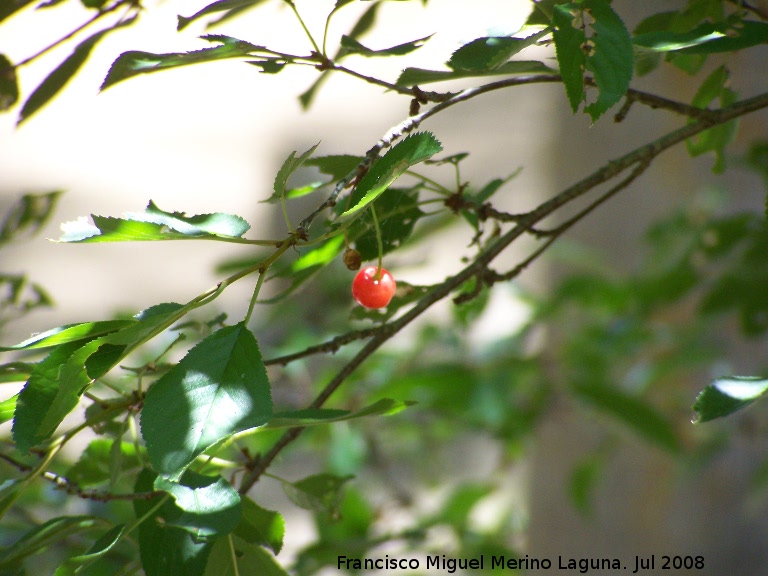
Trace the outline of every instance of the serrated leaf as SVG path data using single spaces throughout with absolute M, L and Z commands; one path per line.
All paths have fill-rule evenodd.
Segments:
M 351 420 L 364 417 L 390 415 L 395 414 L 416 403 L 407 401 L 399 401 L 391 399 L 382 399 L 358 411 L 351 411 L 331 409 L 307 409 L 295 411 L 275 413 L 264 428 L 267 429 L 301 427 Z
M 632 77 L 634 65 L 634 57 L 631 38 L 622 20 L 611 8 L 607 0 L 585 0 L 582 5 L 589 10 L 594 20 L 594 33 L 589 40 L 595 44 L 586 57 L 586 68 L 592 72 L 599 92 L 597 100 L 584 108 L 594 121 L 615 104 L 626 94 Z
M 419 209 L 417 200 L 409 190 L 390 188 L 388 193 L 380 197 L 376 204 L 383 254 L 385 255 L 400 247 L 410 236 L 418 220 L 426 214 Z M 354 222 L 348 231 L 348 237 L 354 240 L 355 247 L 360 253 L 363 262 L 375 259 L 378 255 L 378 241 L 375 227 L 369 214 L 365 214 Z
M 269 382 L 256 339 L 242 323 L 223 328 L 209 336 L 189 351 L 185 358 L 155 382 L 148 392 L 141 415 L 141 428 L 154 469 L 173 480 L 178 479 L 189 464 L 206 449 L 233 434 L 265 424 L 272 415 L 272 403 Z
M 219 12 L 250 7 L 264 2 L 264 0 L 218 0 L 210 4 L 189 17 L 178 15 L 177 31 L 181 31 L 191 23 L 200 18 L 207 15 Z
M 0 111 L 6 111 L 15 105 L 18 100 L 19 94 L 18 81 L 16 73 L 16 69 L 9 59 L 4 54 L 0 54 Z
M 339 54 L 344 55 L 354 54 L 366 57 L 375 57 L 398 56 L 404 55 L 412 52 L 423 46 L 432 36 L 431 35 L 384 49 L 374 50 L 365 46 L 352 37 L 346 35 L 342 35 L 340 44 L 342 49 Z
M 342 477 L 324 473 L 310 476 L 300 481 L 292 483 L 283 480 L 282 485 L 284 491 L 290 500 L 299 507 L 304 509 L 328 513 L 332 516 L 336 515 L 341 499 L 341 487 L 354 476 L 346 476 Z
M 246 542 L 267 547 L 277 555 L 281 551 L 285 534 L 285 523 L 282 514 L 261 507 L 248 497 L 242 497 L 242 514 L 240 522 L 233 533 L 238 536 Z
M 250 229 L 250 225 L 242 218 L 236 215 L 221 213 L 202 214 L 190 216 L 180 212 L 171 213 L 160 210 L 151 200 L 145 213 L 128 214 L 126 218 L 117 218 L 92 215 L 93 225 L 89 224 L 84 218 L 62 224 L 63 233 L 59 241 L 73 243 L 143 241 L 198 239 L 229 241 L 235 241 Z
M 217 541 L 213 546 L 205 576 L 289 576 L 289 574 L 268 551 L 256 544 L 250 543 L 236 536 L 228 536 Z
M 377 160 L 358 184 L 352 197 L 353 206 L 341 215 L 342 219 L 355 217 L 381 194 L 404 172 L 410 167 L 429 158 L 443 149 L 440 143 L 430 132 L 422 132 L 410 135 L 391 148 L 385 155 Z
M 166 526 L 163 519 L 165 513 L 172 513 L 176 508 L 171 500 L 166 501 L 159 509 L 155 509 L 163 497 L 159 496 L 149 499 L 137 499 L 133 501 L 136 518 L 147 518 L 139 525 L 138 538 L 142 567 L 147 576 L 202 576 L 205 572 L 206 564 L 212 548 L 212 543 L 196 543 L 188 532 L 173 526 Z M 154 491 L 154 481 L 157 475 L 145 468 L 138 476 L 135 486 L 135 493 L 149 493 Z
M 81 346 L 80 342 L 72 342 L 54 348 L 49 355 L 35 366 L 29 379 L 19 395 L 17 402 L 12 430 L 13 438 L 17 448 L 22 453 L 26 453 L 30 448 L 48 437 L 54 431 L 50 429 L 45 429 L 41 426 L 58 394 L 59 390 L 59 374 L 62 367 Z
M 592 72 L 598 91 L 597 100 L 584 108 L 594 121 L 621 99 L 628 89 L 633 72 L 634 58 L 631 38 L 623 22 L 611 8 L 607 0 L 585 0 L 578 4 L 558 5 L 554 7 L 553 19 L 556 29 L 553 34 L 558 62 L 566 91 L 572 109 L 575 113 L 585 99 L 584 74 L 586 70 Z
M 94 516 L 64 516 L 51 519 L 27 532 L 24 536 L 9 546 L 0 549 L 0 569 L 17 568 L 22 560 L 47 548 L 56 542 L 70 537 L 81 532 L 91 530 L 104 521 Z
M 674 452 L 680 450 L 680 442 L 671 424 L 653 407 L 639 398 L 628 394 L 618 389 L 602 385 L 575 385 L 574 391 L 578 397 L 604 412 L 611 415 L 630 427 L 646 439 L 667 450 Z
M 768 389 L 768 379 L 756 377 L 746 377 L 730 376 L 719 378 L 701 392 L 696 399 L 692 409 L 698 414 L 693 423 L 701 423 L 716 419 L 733 413 L 749 405 L 763 395 Z
M 117 23 L 113 26 L 92 35 L 78 45 L 69 57 L 68 57 L 42 81 L 25 102 L 19 115 L 17 125 L 29 118 L 60 92 L 86 61 L 95 45 L 108 33 L 118 28 L 132 24 L 136 19 L 136 15 Z
M 102 91 L 122 81 L 135 76 L 188 65 L 233 58 L 240 58 L 251 56 L 253 52 L 263 52 L 265 48 L 224 35 L 208 35 L 200 38 L 213 42 L 220 42 L 221 46 L 183 53 L 174 53 L 156 54 L 138 51 L 129 51 L 122 54 L 114 61 L 100 89 Z
M 586 36 L 583 29 L 573 25 L 574 13 L 578 14 L 579 8 L 571 4 L 566 5 L 554 5 L 553 10 L 552 21 L 555 26 L 553 36 L 558 64 L 568 100 L 574 113 L 578 110 L 585 97 L 583 76 L 586 62 L 586 55 L 582 48 L 586 40 Z
M 296 151 L 291 152 L 280 168 L 275 178 L 273 186 L 273 194 L 263 202 L 273 203 L 282 201 L 285 198 L 287 182 L 291 175 L 303 165 L 316 149 L 319 145 L 319 142 L 304 152 L 297 158 Z
M 538 61 L 516 61 L 507 62 L 495 68 L 483 71 L 463 70 L 440 71 L 406 67 L 396 81 L 396 85 L 405 87 L 465 78 L 507 75 L 507 76 L 526 75 L 555 74 L 555 70 Z
M 525 38 L 519 38 L 507 36 L 488 37 L 478 38 L 462 46 L 453 53 L 447 64 L 451 69 L 458 70 L 481 72 L 495 69 L 505 63 L 513 56 L 534 43 L 539 39 L 549 33 L 551 29 L 546 29 Z
M 229 483 L 219 476 L 213 477 L 203 475 L 187 470 L 177 483 L 159 475 L 154 482 L 155 489 L 167 492 L 174 498 L 174 506 L 179 510 L 171 512 L 163 512 L 167 525 L 178 527 L 190 533 L 196 541 L 208 541 L 230 533 L 240 523 L 241 513 L 240 495 Z

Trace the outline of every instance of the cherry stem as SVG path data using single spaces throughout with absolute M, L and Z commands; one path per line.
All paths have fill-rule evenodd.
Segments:
M 381 279 L 381 275 L 383 260 L 383 244 L 379 222 L 377 216 L 376 211 L 373 204 L 371 204 L 370 209 L 375 230 L 376 234 L 378 250 L 378 266 L 376 274 L 375 274 L 373 279 L 377 281 Z

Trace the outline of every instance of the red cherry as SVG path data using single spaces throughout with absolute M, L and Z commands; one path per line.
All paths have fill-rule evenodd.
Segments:
M 374 309 L 386 307 L 389 303 L 394 295 L 396 290 L 396 282 L 391 274 L 383 268 L 379 271 L 378 266 L 366 266 L 357 273 L 352 284 L 352 294 L 357 303 L 366 308 L 370 309 Z

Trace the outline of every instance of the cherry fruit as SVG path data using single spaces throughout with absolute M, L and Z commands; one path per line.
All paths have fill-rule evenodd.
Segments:
M 389 303 L 394 295 L 396 290 L 396 282 L 391 274 L 383 268 L 379 269 L 378 266 L 366 266 L 359 271 L 355 277 L 352 284 L 352 295 L 356 302 L 362 306 L 369 309 L 374 309 L 386 307 Z

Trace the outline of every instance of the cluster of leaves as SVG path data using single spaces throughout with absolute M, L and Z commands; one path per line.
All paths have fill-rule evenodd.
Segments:
M 695 74 L 709 53 L 727 53 L 768 42 L 768 25 L 744 10 L 726 11 L 722 2 L 691 0 L 683 13 L 653 15 L 631 34 L 607 0 L 537 1 L 525 28 L 517 35 L 476 38 L 453 52 L 442 71 L 406 67 L 393 83 L 342 67 L 342 59 L 406 56 L 429 40 L 429 36 L 375 51 L 360 41 L 373 26 L 382 2 L 370 2 L 331 58 L 326 50 L 330 20 L 352 0 L 337 0 L 327 16 L 322 42 L 315 41 L 292 0 L 284 0 L 308 35 L 310 54 L 291 54 L 218 33 L 201 38 L 215 46 L 191 52 L 156 54 L 131 50 L 119 56 L 108 71 L 102 90 L 138 75 L 224 59 L 240 59 L 264 73 L 275 74 L 292 65 L 310 65 L 322 75 L 300 99 L 307 107 L 330 70 L 348 74 L 409 97 L 411 118 L 386 135 L 364 155 L 316 156 L 316 148 L 290 154 L 276 175 L 269 203 L 281 204 L 287 235 L 280 239 L 247 238 L 250 226 L 241 216 L 218 213 L 192 215 L 162 210 L 151 200 L 144 212 L 119 218 L 94 216 L 64 225 L 63 243 L 184 240 L 218 241 L 258 246 L 259 254 L 250 262 L 231 263 L 222 282 L 186 303 L 161 302 L 131 317 L 63 325 L 1 349 L 35 361 L 3 364 L 2 381 L 25 382 L 22 391 L 0 403 L 0 422 L 12 420 L 13 449 L 0 455 L 18 474 L 0 486 L 0 516 L 39 495 L 39 479 L 87 500 L 112 504 L 112 513 L 57 517 L 28 529 L 0 553 L 0 569 L 20 572 L 23 562 L 68 536 L 82 538 L 56 569 L 56 575 L 138 570 L 135 545 L 146 574 L 285 574 L 274 558 L 283 546 L 284 522 L 280 513 L 261 507 L 249 491 L 282 450 L 305 430 L 343 429 L 351 419 L 364 431 L 370 417 L 396 414 L 418 401 L 421 415 L 436 414 L 428 435 L 441 442 L 453 437 L 457 420 L 510 446 L 521 444 L 545 409 L 554 388 L 542 368 L 548 360 L 531 354 L 525 344 L 535 325 L 560 322 L 577 308 L 590 311 L 583 331 L 568 335 L 558 347 L 559 380 L 571 395 L 624 423 L 652 443 L 675 453 L 682 446 L 677 430 L 646 395 L 651 385 L 681 369 L 681 364 L 654 362 L 635 389 L 614 384 L 657 347 L 669 347 L 669 331 L 657 334 L 645 322 L 651 313 L 682 298 L 707 281 L 699 261 L 725 264 L 702 298 L 703 313 L 737 309 L 746 333 L 764 334 L 768 307 L 764 292 L 766 232 L 763 220 L 749 214 L 708 221 L 704 230 L 685 220 L 672 222 L 677 250 L 669 250 L 663 228 L 657 231 L 660 258 L 642 275 L 622 283 L 594 275 L 574 276 L 557 290 L 553 299 L 538 305 L 530 325 L 479 360 L 468 357 L 460 340 L 442 343 L 448 360 L 421 364 L 416 353 L 406 362 L 394 362 L 383 354 L 360 366 L 383 344 L 435 302 L 454 294 L 456 326 L 466 326 L 483 311 L 494 283 L 513 279 L 575 222 L 632 181 L 663 149 L 686 141 L 691 155 L 714 152 L 717 170 L 724 170 L 724 148 L 733 137 L 737 117 L 768 106 L 765 95 L 738 107 L 724 66 L 708 75 L 691 104 L 675 103 L 630 89 L 634 73 L 648 73 L 663 60 Z M 490 202 L 511 177 L 494 179 L 476 188 L 462 182 L 459 167 L 465 153 L 436 158 L 443 148 L 433 133 L 415 130 L 423 120 L 477 94 L 529 82 L 561 82 L 572 111 L 583 110 L 595 122 L 623 99 L 684 112 L 689 123 L 677 132 L 615 162 L 525 215 L 497 212 Z M 325 283 L 345 247 L 354 245 L 365 261 L 391 253 L 456 220 L 466 223 L 473 253 L 463 271 L 431 286 L 402 285 L 386 312 L 356 310 L 351 316 L 367 326 L 309 345 L 298 337 L 276 346 L 286 353 L 266 359 L 251 317 L 264 282 L 287 280 L 271 300 L 281 315 L 305 282 Z M 433 526 L 449 525 L 470 556 L 486 549 L 508 555 L 501 528 L 481 535 L 468 518 L 493 485 L 462 485 L 446 499 L 442 512 L 419 519 L 409 531 L 383 539 L 375 534 L 373 505 L 358 491 L 340 492 L 362 465 L 349 459 L 348 443 L 331 471 L 292 481 L 272 475 L 293 503 L 316 514 L 320 542 L 298 555 L 296 572 L 310 575 L 343 551 L 366 553 L 387 539 L 423 547 Z M 139 19 L 141 5 L 136 1 L 84 2 L 95 13 L 86 25 L 122 11 L 111 25 L 79 42 L 72 53 L 23 101 L 18 122 L 26 120 L 54 97 L 79 70 L 100 38 Z M 313 378 L 314 401 L 276 410 L 270 367 L 341 349 L 333 376 Z M 765 392 L 765 380 L 719 379 L 695 404 L 701 422 L 735 411 Z M 233 283 L 249 276 L 257 279 L 250 305 L 238 323 L 219 316 L 200 325 L 190 315 L 212 302 Z M 564 225 L 550 232 L 536 228 L 545 216 L 632 166 L 635 172 Z M 0 237 L 3 243 L 25 228 L 36 228 L 49 216 L 58 195 L 28 196 L 5 222 Z M 539 238 L 541 245 L 522 265 L 502 275 L 488 268 L 492 260 L 523 233 Z M 217 25 L 265 0 L 219 0 L 178 21 L 178 30 L 217 13 Z M 1 57 L 0 103 L 7 111 L 19 101 L 16 71 L 35 57 L 14 64 Z M 98 433 L 74 464 L 63 466 L 61 448 L 86 429 Z M 288 202 L 312 194 L 327 198 L 298 225 L 289 220 Z M 424 92 L 419 85 L 491 76 L 495 80 L 456 92 Z M 22 299 L 23 280 L 9 281 L 12 305 L 27 309 L 49 302 L 43 290 L 33 285 L 33 299 Z M 515 59 L 524 49 L 554 42 L 558 71 L 541 62 Z M 574 473 L 574 503 L 585 508 L 593 468 L 587 466 Z M 327 180 L 292 188 L 289 183 L 300 167 L 316 168 Z M 680 349 L 704 348 L 696 333 L 680 333 L 672 339 Z M 64 418 L 83 403 L 87 407 L 81 423 L 61 433 Z M 171 354 L 188 336 L 200 340 L 175 362 Z M 431 171 L 447 170 L 455 171 L 455 185 L 444 186 Z M 422 423 L 406 409 L 402 425 L 423 431 Z M 1 23 L 31 1 L 0 9 Z M 424 331 L 432 351 L 441 348 L 436 333 Z M 147 344 L 175 334 L 160 351 Z M 324 408 L 329 397 L 349 409 Z M 721 110 L 706 110 L 716 100 Z M 339 388 L 346 381 L 360 386 Z

